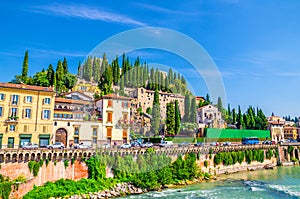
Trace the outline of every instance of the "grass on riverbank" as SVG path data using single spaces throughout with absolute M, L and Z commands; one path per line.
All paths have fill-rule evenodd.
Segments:
M 209 178 L 210 176 L 201 172 L 196 164 L 196 156 L 194 153 L 186 154 L 184 159 L 180 155 L 175 162 L 171 163 L 171 158 L 164 155 L 156 155 L 152 149 L 149 149 L 145 155 L 139 156 L 136 161 L 130 156 L 121 157 L 101 156 L 92 157 L 85 162 L 88 164 L 89 179 L 82 179 L 77 182 L 70 180 L 66 180 L 62 179 L 53 183 L 49 182 L 44 185 L 45 186 L 36 187 L 25 195 L 23 199 L 28 199 L 32 198 L 41 199 L 52 197 L 63 197 L 78 194 L 85 194 L 91 192 L 97 192 L 103 190 L 107 190 L 113 187 L 120 182 L 131 182 L 137 187 L 149 190 L 156 190 L 160 189 L 166 185 L 173 184 L 180 184 L 185 181 L 190 180 L 190 181 L 196 178 Z M 114 179 L 108 178 L 105 177 L 106 165 L 110 166 L 114 173 Z

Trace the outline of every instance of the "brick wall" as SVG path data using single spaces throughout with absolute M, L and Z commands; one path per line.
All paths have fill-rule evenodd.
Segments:
M 88 169 L 85 163 L 79 161 L 75 161 L 73 165 L 69 161 L 69 165 L 66 169 L 63 161 L 58 161 L 55 167 L 54 162 L 49 162 L 47 167 L 45 163 L 39 170 L 38 176 L 34 177 L 32 173 L 31 174 L 28 167 L 28 163 L 14 163 L 2 164 L 1 171 L 0 169 L 0 174 L 10 177 L 10 179 L 14 179 L 21 175 L 23 175 L 28 179 L 26 184 L 21 184 L 18 190 L 13 190 L 11 194 L 10 198 L 20 198 L 32 189 L 34 185 L 40 186 L 47 182 L 53 182 L 58 180 L 62 178 L 67 179 L 79 180 L 82 178 L 88 178 Z

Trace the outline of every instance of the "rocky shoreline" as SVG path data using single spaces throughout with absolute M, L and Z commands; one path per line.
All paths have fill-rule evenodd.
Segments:
M 142 194 L 148 192 L 148 190 L 139 188 L 130 183 L 120 183 L 116 185 L 116 186 L 109 190 L 107 190 L 91 193 L 86 194 L 74 195 L 69 197 L 65 197 L 65 198 L 72 199 L 95 199 L 114 198 L 119 197 L 127 195 Z

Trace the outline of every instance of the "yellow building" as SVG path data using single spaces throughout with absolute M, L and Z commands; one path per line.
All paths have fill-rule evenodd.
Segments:
M 45 87 L 26 85 L 22 84 L 0 83 L 0 148 L 17 148 L 29 142 L 36 143 L 41 147 L 44 147 L 49 144 L 52 138 L 53 119 L 54 95 L 53 87 Z
M 98 93 L 98 94 L 100 93 L 100 89 L 98 88 L 98 84 L 96 83 L 91 83 L 86 81 L 82 79 L 79 79 L 78 78 L 77 83 L 72 89 L 72 91 L 79 91 L 87 93 Z
M 289 140 L 287 139 L 297 140 L 298 138 L 297 128 L 293 126 L 291 126 L 287 125 L 283 127 L 284 135 L 284 139 Z

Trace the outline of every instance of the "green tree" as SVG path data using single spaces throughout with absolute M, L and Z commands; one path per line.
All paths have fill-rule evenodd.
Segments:
M 43 72 L 39 72 L 35 74 L 34 73 L 33 79 L 33 83 L 34 85 L 48 87 L 50 85 L 49 81 L 47 77 L 47 72 L 45 71 L 41 71 Z
M 64 57 L 63 63 L 62 63 L 64 71 L 65 74 L 69 73 L 68 68 L 68 66 L 66 58 Z
M 147 114 L 152 115 L 152 108 L 151 107 L 147 107 L 146 112 Z
M 101 93 L 105 95 L 111 93 L 112 91 L 113 76 L 111 67 L 109 65 L 105 70 L 102 76 L 101 80 L 98 85 L 99 89 L 103 92 Z
M 180 131 L 181 118 L 180 113 L 179 105 L 178 100 L 175 100 L 175 134 L 178 134 Z
M 151 130 L 155 135 L 159 134 L 160 118 L 161 118 L 160 114 L 160 110 L 159 95 L 158 90 L 155 90 L 153 102 L 152 113 L 151 126 Z
M 28 75 L 28 50 L 26 50 L 23 62 L 22 72 L 21 77 L 21 81 L 26 84 Z
M 47 70 L 47 78 L 49 82 L 50 87 L 51 86 L 54 86 L 54 82 L 55 72 L 53 68 L 52 64 L 50 64 Z
M 65 78 L 64 69 L 62 65 L 62 62 L 59 60 L 57 64 L 56 73 L 56 91 L 59 93 L 65 90 L 64 80 Z
M 218 99 L 217 106 L 219 112 L 220 110 L 221 114 L 223 112 L 223 108 L 222 101 L 220 97 L 218 97 Z
M 237 122 L 237 128 L 240 129 L 241 129 L 245 126 L 244 123 L 243 117 L 240 106 L 238 106 Z
M 236 124 L 237 117 L 235 109 L 233 107 L 232 112 L 232 124 Z
M 166 129 L 168 134 L 173 135 L 175 134 L 175 110 L 173 102 L 171 102 L 167 104 L 166 115 L 166 127 L 167 127 Z
M 190 114 L 189 121 L 192 123 L 196 123 L 196 113 L 197 115 L 196 111 L 197 113 L 196 98 L 194 97 L 192 97 L 190 110 Z
M 100 64 L 101 60 L 98 58 L 94 57 L 93 64 L 93 76 L 92 74 L 94 82 L 98 82 L 97 83 L 99 82 L 101 77 L 100 70 L 101 70 L 100 68 Z
M 189 122 L 190 114 L 190 106 L 191 108 L 190 103 L 190 98 L 189 94 L 186 94 L 185 96 L 185 100 L 184 105 L 185 103 L 184 111 L 185 115 L 184 113 L 184 122 Z

